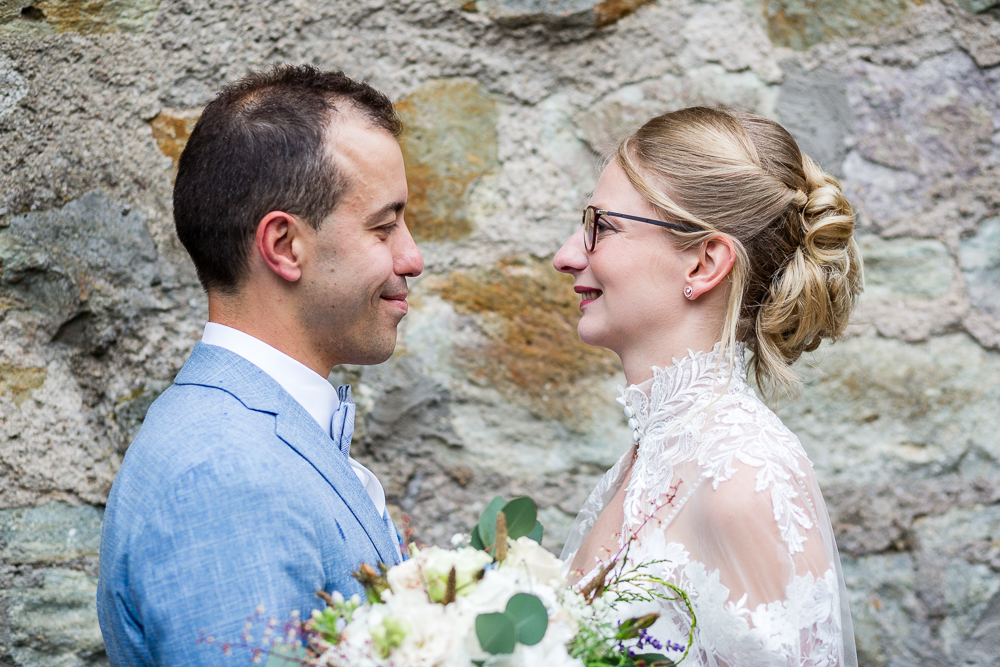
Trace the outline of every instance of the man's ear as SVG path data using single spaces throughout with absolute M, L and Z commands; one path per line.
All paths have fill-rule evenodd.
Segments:
M 302 274 L 302 254 L 306 231 L 304 222 L 295 216 L 279 211 L 272 211 L 263 217 L 256 228 L 255 245 L 261 260 L 273 273 L 289 282 L 298 281 Z
M 728 275 L 734 264 L 736 257 L 735 244 L 731 237 L 719 234 L 711 237 L 702 243 L 697 250 L 697 262 L 688 273 L 686 277 L 685 296 L 692 300 L 711 290 L 717 285 Z M 691 288 L 689 296 L 687 286 Z

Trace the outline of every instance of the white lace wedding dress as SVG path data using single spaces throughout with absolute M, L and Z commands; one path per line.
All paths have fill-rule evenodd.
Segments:
M 737 350 L 735 369 L 718 346 L 711 352 L 693 353 L 666 369 L 654 369 L 653 380 L 621 391 L 638 440 L 601 480 L 579 514 L 561 557 L 585 582 L 597 575 L 599 563 L 618 553 L 631 535 L 637 535 L 628 550 L 629 561 L 638 563 L 663 560 L 650 571 L 688 592 L 697 618 L 692 645 L 684 667 L 831 666 L 857 667 L 853 631 L 832 527 L 810 463 L 800 443 L 747 384 L 742 349 Z M 662 616 L 650 631 L 660 641 L 687 643 L 689 618 L 680 602 L 660 601 L 653 603 L 632 603 L 624 612 L 630 616 L 657 610 Z M 572 563 L 580 547 L 584 564 Z M 591 540 L 586 539 L 596 522 L 599 529 Z

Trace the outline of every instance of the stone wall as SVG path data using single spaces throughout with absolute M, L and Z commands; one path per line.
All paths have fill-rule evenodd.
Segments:
M 308 62 L 367 79 L 397 99 L 409 129 L 403 141 L 410 186 L 408 218 L 426 258 L 393 359 L 379 367 L 337 368 L 333 380 L 352 382 L 360 410 L 354 452 L 382 477 L 393 513 L 408 515 L 419 540 L 441 543 L 468 526 L 491 495 L 529 493 L 541 504 L 547 545 L 556 549 L 592 484 L 629 443 L 613 391 L 622 380 L 615 357 L 575 340 L 576 297 L 549 264 L 596 180 L 597 157 L 622 133 L 654 114 L 694 104 L 731 104 L 782 120 L 810 154 L 840 178 L 859 209 L 868 288 L 850 338 L 799 363 L 807 382 L 800 398 L 777 407 L 807 447 L 829 501 L 844 558 L 862 665 L 1000 665 L 1000 67 L 1000 4 L 991 0 L 328 0 L 243 3 L 215 0 L 0 0 L 0 666 L 105 665 L 94 605 L 101 511 L 116 470 L 150 403 L 169 383 L 200 334 L 206 301 L 171 226 L 170 197 L 175 162 L 200 108 L 222 83 L 271 62 Z

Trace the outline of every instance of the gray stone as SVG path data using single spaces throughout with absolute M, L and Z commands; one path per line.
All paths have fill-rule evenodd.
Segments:
M 768 38 L 757 5 L 737 0 L 722 0 L 711 3 L 697 3 L 692 6 L 682 26 L 676 26 L 685 37 L 686 49 L 678 57 L 682 72 L 686 73 L 700 68 L 707 64 L 719 64 L 726 72 L 734 73 L 750 71 L 769 84 L 779 83 L 782 78 L 782 72 L 776 60 L 773 46 Z
M 1000 102 L 996 95 L 996 73 L 979 69 L 967 53 L 956 50 L 921 60 L 917 65 L 860 63 L 847 88 L 854 119 L 852 136 L 848 140 L 858 155 L 848 155 L 844 168 L 846 187 L 851 199 L 859 204 L 867 227 L 886 236 L 910 235 L 937 238 L 949 230 L 972 231 L 979 220 L 996 210 L 998 156 L 994 142 L 994 118 L 1000 116 Z
M 946 623 L 942 628 L 942 633 L 950 636 L 949 644 L 957 647 L 963 637 L 971 634 L 976 626 L 990 619 L 984 617 L 992 599 L 1000 592 L 1000 574 L 988 564 L 974 561 L 972 548 L 983 542 L 1000 541 L 1000 505 L 984 507 L 957 508 L 939 515 L 919 518 L 913 522 L 913 530 L 922 550 L 939 553 L 945 566 L 941 582 L 940 594 L 945 605 Z
M 864 264 L 865 289 L 858 309 L 854 316 L 854 322 L 874 325 L 881 334 L 911 340 L 925 340 L 928 336 L 953 328 L 963 315 L 964 307 L 957 295 L 956 266 L 946 246 L 938 240 L 902 238 L 886 240 L 871 234 L 858 237 Z
M 984 15 L 967 17 L 965 21 L 959 21 L 955 35 L 961 48 L 970 54 L 979 66 L 985 68 L 994 66 L 1000 62 L 1000 23 L 996 16 Z
M 922 549 L 917 558 L 908 553 L 888 553 L 857 558 L 844 557 L 843 562 L 861 665 L 918 664 L 945 658 L 953 660 L 952 664 L 992 665 L 997 655 L 985 652 L 996 643 L 985 631 L 998 623 L 996 600 L 1000 585 L 1000 572 L 986 565 L 967 559 L 967 547 L 982 539 L 992 539 L 1000 530 L 998 507 L 975 506 L 917 520 L 913 523 L 915 543 Z M 936 635 L 946 648 L 944 652 L 932 646 L 924 623 L 936 618 Z
M 904 486 L 889 480 L 861 483 L 845 480 L 824 485 L 824 497 L 830 505 L 839 545 L 844 553 L 857 557 L 873 554 L 913 551 L 930 547 L 921 540 L 917 533 L 916 522 L 927 517 L 939 516 L 959 509 L 972 510 L 1000 501 L 1000 490 L 993 486 L 994 478 L 966 467 L 959 473 L 950 472 L 912 481 Z M 993 552 L 991 541 L 970 541 L 958 551 L 971 561 L 992 566 L 998 555 Z
M 846 155 L 845 138 L 851 130 L 851 111 L 847 99 L 845 77 L 834 70 L 820 68 L 807 72 L 797 63 L 791 61 L 782 64 L 785 76 L 777 102 L 776 113 L 781 123 L 793 135 L 801 150 L 817 162 L 827 171 L 839 177 L 843 175 L 843 162 Z
M 776 116 L 775 105 L 779 89 L 769 84 L 751 71 L 727 72 L 721 65 L 705 65 L 688 71 L 682 76 L 668 75 L 656 80 L 624 86 L 587 109 L 577 114 L 575 118 L 583 137 L 596 152 L 602 154 L 615 147 L 618 141 L 652 117 L 691 106 L 728 106 L 750 110 L 769 117 Z
M 995 316 L 1000 316 L 1000 218 L 994 218 L 982 223 L 976 235 L 962 240 L 960 247 L 960 259 L 968 290 L 970 300 L 973 305 Z
M 966 335 L 937 336 L 922 344 L 910 344 L 874 336 L 859 336 L 819 349 L 808 363 L 798 365 L 806 383 L 798 399 L 780 408 L 779 414 L 805 444 L 823 484 L 844 483 L 863 485 L 906 478 L 910 484 L 966 471 L 968 481 L 986 474 L 988 482 L 1000 484 L 1000 470 L 990 463 L 980 466 L 978 462 L 1000 460 L 1000 413 L 995 409 L 1000 400 L 1000 355 L 984 350 Z
M 516 26 L 539 23 L 554 27 L 601 27 L 613 23 L 651 0 L 467 0 L 461 3 L 465 11 L 476 11 L 484 14 L 501 25 Z
M 0 119 L 13 112 L 19 101 L 28 93 L 28 87 L 26 81 L 13 67 L 11 62 L 4 58 L 0 58 Z
M 102 510 L 88 505 L 73 507 L 61 502 L 54 502 L 34 508 L 0 510 L 0 561 L 10 565 L 41 564 L 64 562 L 88 558 L 97 559 L 100 546 Z
M 914 576 L 912 555 L 906 554 L 871 555 L 860 560 L 842 556 L 842 565 L 847 588 L 860 664 L 869 667 L 884 667 L 904 650 L 904 639 L 918 620 L 919 602 L 914 592 Z
M 994 8 L 1000 6 L 1000 1 L 996 0 L 957 0 L 957 4 L 968 12 L 975 13 L 982 13 Z
M 1000 662 L 1000 593 L 993 597 L 973 631 L 964 640 L 956 652 L 958 664 L 968 665 L 972 667 L 996 667 Z
M 905 238 L 885 240 L 873 235 L 865 235 L 858 238 L 864 262 L 865 282 L 865 298 L 881 300 L 899 300 L 911 298 L 934 299 L 947 295 L 953 276 L 954 264 L 945 245 L 935 240 Z
M 476 0 L 469 4 L 494 20 L 512 23 L 526 23 L 545 20 L 586 25 L 593 25 L 593 8 L 598 3 L 593 0 Z
M 145 216 L 128 204 L 113 201 L 101 192 L 93 192 L 58 209 L 12 217 L 8 226 L 0 231 L 0 260 L 4 269 L 0 283 L 0 295 L 5 307 L 43 316 L 45 328 L 54 341 L 100 352 L 116 340 L 125 321 L 138 315 L 139 309 L 157 307 L 148 289 L 161 280 L 156 250 L 145 223 Z
M 44 570 L 41 586 L 21 589 L 0 590 L 0 605 L 6 606 L 8 626 L 6 634 L 6 646 L 0 647 L 0 659 L 15 667 L 82 667 L 86 665 L 108 665 L 96 612 L 97 577 L 79 571 L 59 568 Z

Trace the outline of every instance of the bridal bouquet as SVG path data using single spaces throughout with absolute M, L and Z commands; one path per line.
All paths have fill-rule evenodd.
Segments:
M 625 558 L 611 560 L 585 587 L 570 587 L 562 575 L 562 562 L 539 545 L 543 530 L 536 518 L 536 504 L 525 496 L 506 503 L 498 496 L 487 506 L 470 536 L 456 536 L 454 549 L 411 547 L 409 560 L 393 567 L 363 565 L 355 575 L 365 588 L 367 601 L 319 592 L 328 605 L 303 623 L 288 623 L 281 632 L 272 620 L 262 642 L 253 647 L 254 661 L 273 667 L 301 664 L 332 667 L 672 667 L 676 663 L 662 653 L 642 652 L 646 648 L 671 651 L 686 654 L 685 646 L 668 641 L 666 648 L 646 633 L 657 618 L 656 614 L 622 620 L 614 613 L 617 602 L 659 598 L 681 600 L 691 615 L 691 632 L 695 622 L 688 595 L 676 587 L 645 573 L 646 564 L 630 566 Z

